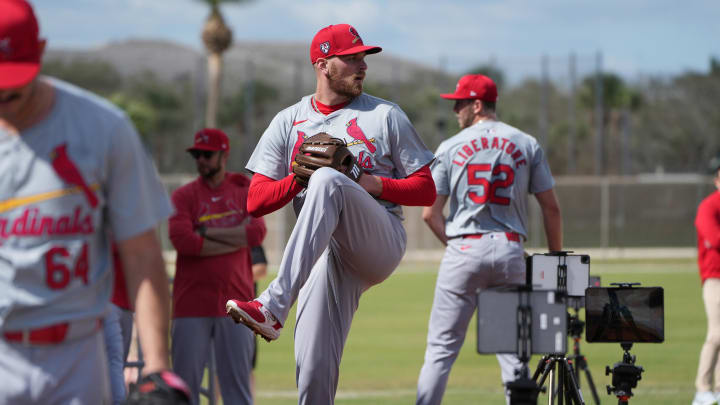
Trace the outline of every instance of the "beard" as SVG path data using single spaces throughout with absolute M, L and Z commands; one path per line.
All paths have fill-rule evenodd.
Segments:
M 213 178 L 220 170 L 220 166 L 212 168 L 209 167 L 205 170 L 201 171 L 201 176 L 206 179 L 209 180 Z
M 329 68 L 329 72 L 325 75 L 328 80 L 330 89 L 340 95 L 350 98 L 354 98 L 358 96 L 362 93 L 363 89 L 362 81 L 355 80 L 355 75 L 343 78 L 332 65 Z
M 220 162 L 217 162 L 217 165 L 213 166 L 209 163 L 201 164 L 197 164 L 197 170 L 200 175 L 206 180 L 210 180 L 216 175 L 220 172 L 221 168 Z

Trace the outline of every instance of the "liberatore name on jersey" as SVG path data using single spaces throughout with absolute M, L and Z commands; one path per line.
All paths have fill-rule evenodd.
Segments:
M 481 152 L 489 149 L 500 150 L 513 159 L 515 169 L 528 163 L 521 150 L 517 148 L 517 145 L 506 138 L 481 136 L 481 137 L 470 140 L 459 146 L 452 163 L 461 167 L 478 152 Z

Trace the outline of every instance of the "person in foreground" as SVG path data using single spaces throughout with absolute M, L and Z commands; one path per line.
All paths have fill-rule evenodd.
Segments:
M 399 263 L 405 251 L 406 236 L 402 223 L 401 205 L 430 206 L 435 198 L 435 189 L 429 168 L 433 155 L 424 145 L 403 111 L 396 104 L 365 94 L 362 90 L 367 68 L 365 56 L 381 52 L 381 47 L 365 45 L 355 28 L 347 24 L 337 24 L 320 29 L 311 42 L 310 57 L 317 79 L 316 91 L 275 116 L 260 140 L 246 168 L 255 173 L 251 182 L 248 209 L 252 215 L 261 216 L 279 209 L 292 200 L 298 218 L 284 252 L 277 276 L 254 301 L 230 300 L 227 304 L 227 312 L 235 321 L 243 323 L 269 341 L 277 339 L 294 302 L 298 301 L 295 335 L 296 378 L 300 404 L 333 404 L 337 386 L 340 360 L 353 317 L 363 292 L 389 277 Z
M 168 281 L 155 227 L 173 211 L 167 194 L 131 123 L 121 111 L 98 97 L 62 81 L 38 75 L 46 42 L 38 37 L 39 27 L 31 6 L 25 0 L 0 0 L 0 354 L 0 404 L 110 404 L 107 358 L 101 328 L 111 293 L 112 277 L 111 237 L 115 240 L 124 266 L 129 297 L 137 311 L 137 320 L 146 362 L 144 379 L 130 397 L 164 397 L 187 404 L 187 392 L 184 383 L 169 371 L 168 345 L 169 299 Z

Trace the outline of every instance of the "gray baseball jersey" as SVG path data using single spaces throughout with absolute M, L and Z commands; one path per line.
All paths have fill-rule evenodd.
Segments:
M 498 121 L 485 120 L 466 128 L 458 134 L 440 144 L 431 169 L 438 194 L 449 196 L 449 213 L 446 224 L 446 233 L 448 237 L 497 231 L 512 231 L 527 237 L 527 207 L 528 193 L 537 193 L 551 189 L 555 184 L 542 149 L 535 138 L 513 127 Z
M 144 150 L 136 133 L 123 112 L 109 103 L 72 85 L 49 78 L 55 90 L 55 103 L 45 120 L 15 136 L 0 130 L 0 293 L 0 329 L 7 331 L 39 327 L 67 321 L 103 317 L 110 295 L 112 262 L 108 232 L 110 228 L 116 240 L 123 241 L 150 229 L 171 213 L 172 209 L 166 192 L 149 157 Z
M 312 107 L 311 96 L 303 97 L 301 101 L 277 114 L 261 138 L 246 167 L 250 171 L 278 180 L 291 173 L 291 164 L 304 139 L 324 131 L 334 137 L 344 139 L 347 143 L 350 151 L 354 154 L 365 171 L 377 176 L 391 178 L 405 178 L 433 160 L 433 155 L 425 146 L 405 114 L 396 104 L 363 93 L 344 108 L 327 115 L 318 112 Z M 383 200 L 377 200 L 393 213 L 401 217 L 402 211 L 400 206 Z M 306 193 L 302 192 L 293 202 L 298 213 Z

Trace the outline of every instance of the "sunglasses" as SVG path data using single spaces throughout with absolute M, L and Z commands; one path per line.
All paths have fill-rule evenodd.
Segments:
M 193 150 L 192 150 L 188 151 L 192 157 L 197 160 L 198 158 L 202 156 L 203 157 L 207 160 L 211 158 L 216 152 L 216 151 Z

